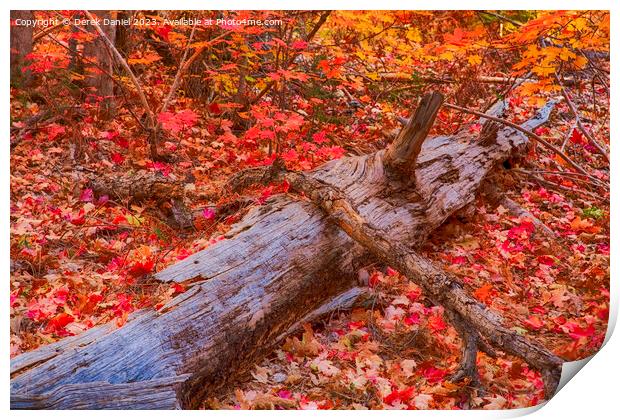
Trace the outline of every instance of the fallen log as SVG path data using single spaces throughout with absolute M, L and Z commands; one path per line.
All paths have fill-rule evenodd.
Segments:
M 149 408 L 196 408 L 209 396 L 221 390 L 246 372 L 271 351 L 279 338 L 316 309 L 324 306 L 356 285 L 358 269 L 369 262 L 373 254 L 337 226 L 313 203 L 288 195 L 272 197 L 264 206 L 253 208 L 220 242 L 158 273 L 155 277 L 164 282 L 188 282 L 188 290 L 157 310 L 142 310 L 121 328 L 108 325 L 16 357 L 11 362 L 11 407 L 91 408 L 118 407 L 120 397 L 127 408 L 133 403 L 143 409 L 151 394 L 156 380 L 157 390 L 176 397 L 173 404 L 160 405 L 153 403 Z M 472 202 L 481 183 L 494 167 L 528 145 L 528 138 L 510 126 L 498 129 L 493 142 L 481 142 L 471 136 L 468 126 L 453 135 L 427 138 L 415 160 L 415 182 L 387 175 L 384 163 L 386 151 L 331 161 L 304 175 L 341 191 L 365 222 L 384 233 L 387 242 L 415 248 L 424 243 L 429 234 L 457 210 Z M 523 125 L 530 130 L 546 122 L 552 109 L 550 104 Z M 101 387 L 96 399 L 88 390 L 89 383 Z M 494 115 L 501 115 L 504 106 L 493 106 Z M 119 396 L 117 384 L 125 386 L 124 396 Z M 419 107 L 418 116 L 430 111 Z M 103 384 L 115 385 L 107 391 Z
M 543 346 L 522 336 L 515 331 L 507 328 L 499 315 L 494 313 L 467 293 L 458 279 L 438 268 L 429 260 L 417 254 L 401 244 L 391 240 L 385 230 L 369 225 L 347 199 L 344 193 L 333 186 L 299 173 L 289 173 L 284 177 L 294 189 L 304 193 L 330 216 L 330 220 L 335 223 L 353 239 L 381 260 L 389 264 L 410 279 L 418 283 L 433 302 L 444 307 L 448 311 L 456 315 L 456 320 L 463 335 L 466 349 L 465 354 L 471 354 L 467 347 L 473 345 L 477 348 L 476 338 L 481 336 L 494 346 L 514 356 L 521 358 L 533 367 L 541 372 L 545 384 L 547 397 L 551 398 L 559 383 L 563 360 L 552 353 Z M 465 360 L 463 364 L 471 366 L 471 360 Z
M 156 202 L 166 202 L 173 198 L 181 198 L 183 195 L 183 187 L 181 182 L 174 180 L 159 173 L 143 170 L 117 177 L 94 176 L 92 173 L 88 177 L 88 184 L 97 196 L 106 195 L 112 199 L 128 200 L 134 202 L 139 202 L 148 200 L 152 200 Z
M 171 217 L 175 225 L 183 229 L 193 226 L 193 219 L 191 211 L 185 204 L 184 190 L 182 182 L 175 180 L 160 173 L 142 170 L 117 177 L 88 176 L 88 184 L 97 196 L 107 196 L 122 202 L 137 203 L 151 200 L 158 204 L 170 204 Z

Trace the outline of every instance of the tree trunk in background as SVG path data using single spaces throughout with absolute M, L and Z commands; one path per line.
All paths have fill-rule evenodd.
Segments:
M 128 56 L 135 45 L 132 42 L 132 33 L 136 30 L 130 25 L 120 25 L 116 28 L 115 41 L 115 45 L 119 52 L 124 56 Z M 135 11 L 117 11 L 117 18 L 120 20 L 126 19 L 130 19 L 134 17 Z
M 205 70 L 204 57 L 205 52 L 203 55 L 194 61 L 190 66 L 186 76 L 183 81 L 183 86 L 186 96 L 195 99 L 205 99 L 209 93 L 209 89 L 208 86 L 203 79 Z
M 14 10 L 10 12 L 11 25 L 10 34 L 10 57 L 11 83 L 21 83 L 22 86 L 27 86 L 31 81 L 32 77 L 30 71 L 23 72 L 26 55 L 32 52 L 33 42 L 33 28 L 30 26 L 16 26 L 14 23 L 16 19 L 24 19 L 29 20 L 33 19 L 33 15 L 32 11 L 26 10 Z
M 106 120 L 114 116 L 114 80 L 109 76 L 113 74 L 113 67 L 114 59 L 112 53 L 103 41 L 95 32 L 91 27 L 91 32 L 95 33 L 92 41 L 86 43 L 84 47 L 84 55 L 86 59 L 93 62 L 85 62 L 85 74 L 86 72 L 85 86 L 92 88 L 88 99 L 91 101 L 98 101 L 100 108 L 100 116 Z M 115 43 L 116 35 L 116 27 L 113 25 L 104 25 L 103 19 L 116 19 L 116 12 L 104 11 L 92 11 L 93 15 L 102 20 L 100 24 L 102 30 L 112 43 Z

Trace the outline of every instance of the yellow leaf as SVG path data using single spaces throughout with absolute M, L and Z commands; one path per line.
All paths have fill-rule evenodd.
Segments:
M 129 224 L 133 226 L 138 227 L 144 222 L 144 218 L 143 217 L 135 216 L 128 214 L 127 216 L 126 214 L 126 219 Z
M 569 61 L 570 58 L 574 59 L 578 56 L 573 52 L 571 51 L 567 48 L 563 48 L 560 52 L 559 57 L 562 61 Z
M 482 63 L 482 57 L 476 54 L 477 55 L 472 55 L 468 57 L 468 61 L 470 65 L 476 65 Z
M 582 56 L 579 56 L 574 59 L 573 64 L 579 69 L 580 69 L 584 68 L 587 63 L 587 59 L 586 58 Z
M 418 29 L 416 28 L 411 28 L 407 31 L 406 36 L 409 41 L 416 42 L 421 42 L 422 39 Z
M 440 59 L 449 60 L 447 61 L 455 59 L 454 58 L 454 53 L 451 51 L 446 51 L 442 53 L 439 56 Z
M 555 68 L 554 66 L 534 66 L 532 70 L 535 74 L 542 77 L 546 77 L 554 73 L 556 69 Z

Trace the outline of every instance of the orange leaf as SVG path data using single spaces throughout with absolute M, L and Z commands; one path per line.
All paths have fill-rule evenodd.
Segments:
M 473 295 L 480 301 L 486 303 L 488 303 L 493 293 L 493 286 L 489 284 L 486 284 L 474 291 Z

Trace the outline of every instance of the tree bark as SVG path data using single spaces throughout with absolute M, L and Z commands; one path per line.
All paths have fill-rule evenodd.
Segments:
M 183 408 L 196 408 L 208 396 L 221 390 L 246 372 L 272 350 L 277 341 L 300 321 L 355 286 L 359 268 L 367 263 L 372 254 L 338 227 L 315 204 L 287 195 L 280 195 L 255 208 L 226 235 L 226 239 L 158 273 L 155 277 L 163 282 L 185 282 L 189 289 L 158 310 L 141 310 L 120 329 L 106 325 L 14 358 L 11 363 L 11 403 L 14 408 L 35 406 L 61 408 L 116 407 L 120 397 L 130 407 L 129 399 L 142 407 L 157 380 L 157 390 L 165 389 L 176 396 L 174 405 Z M 495 141 L 482 144 L 465 127 L 454 135 L 429 138 L 422 145 L 416 160 L 415 185 L 386 177 L 384 166 L 385 150 L 363 156 L 348 157 L 329 162 L 304 175 L 310 179 L 340 190 L 365 223 L 384 231 L 386 241 L 417 247 L 424 243 L 429 234 L 455 212 L 472 201 L 482 181 L 494 167 L 528 145 L 528 138 L 513 128 L 498 129 Z M 89 407 L 88 384 L 114 384 L 108 396 L 103 388 Z M 547 121 L 551 109 L 545 106 L 539 114 L 523 125 L 531 130 Z M 122 384 L 133 386 L 136 391 L 123 397 L 116 392 Z M 504 106 L 497 105 L 492 111 L 500 114 Z M 172 408 L 156 405 L 151 408 Z
M 12 10 L 10 13 L 11 24 L 10 37 L 10 61 L 11 81 L 14 83 L 21 83 L 22 86 L 27 86 L 31 81 L 32 76 L 30 71 L 24 71 L 26 56 L 32 52 L 33 44 L 33 27 L 24 25 L 16 26 L 16 19 L 29 20 L 33 20 L 33 13 L 29 10 Z
M 183 198 L 183 186 L 181 182 L 174 180 L 159 173 L 142 170 L 122 176 L 110 177 L 88 175 L 88 184 L 98 196 L 105 195 L 114 199 L 127 200 L 138 202 L 148 200 L 152 200 L 156 202 L 166 202 L 174 198 Z
M 114 57 L 107 47 L 104 40 L 94 31 L 94 39 L 84 45 L 84 55 L 98 64 L 100 69 L 90 65 L 87 66 L 87 76 L 85 80 L 85 86 L 93 88 L 91 98 L 99 100 L 100 107 L 103 118 L 111 118 L 114 114 L 114 82 L 109 76 L 113 71 Z M 102 20 L 100 27 L 109 40 L 115 44 L 116 32 L 116 25 L 103 25 L 103 19 L 111 19 L 115 17 L 116 12 L 104 11 L 93 11 L 93 15 Z M 105 74 L 101 69 L 105 70 Z
M 443 102 L 443 96 L 438 93 L 433 93 L 423 97 L 415 113 L 406 124 L 397 137 L 387 150 L 384 159 L 384 165 L 388 171 L 405 177 L 414 182 L 416 162 L 422 146 L 431 128 L 437 114 Z

